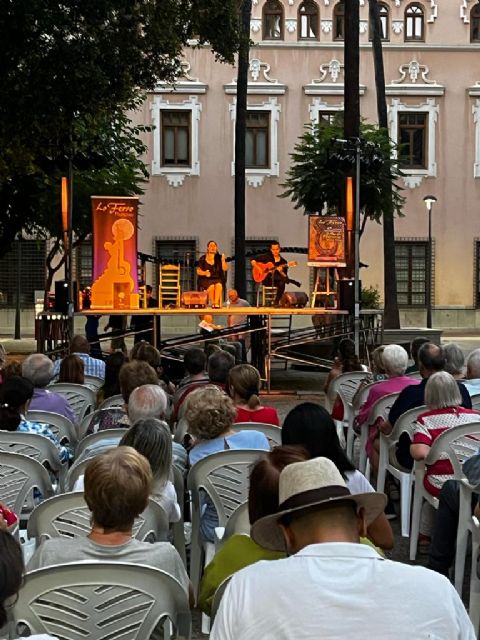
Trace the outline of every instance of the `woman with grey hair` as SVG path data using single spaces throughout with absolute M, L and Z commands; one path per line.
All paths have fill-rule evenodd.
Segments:
M 377 450 L 374 446 L 374 442 L 378 437 L 379 432 L 378 425 L 378 421 L 374 423 L 369 422 L 369 418 L 371 410 L 376 401 L 385 396 L 394 393 L 398 393 L 411 384 L 418 384 L 420 380 L 415 380 L 405 375 L 405 371 L 408 364 L 408 355 L 405 349 L 399 345 L 393 344 L 389 344 L 383 349 L 382 360 L 387 379 L 379 382 L 372 386 L 366 401 L 362 406 L 357 418 L 357 425 L 361 425 L 365 423 L 369 424 L 369 435 L 367 440 L 366 449 L 374 474 L 378 467 L 378 454 Z
M 443 351 L 446 362 L 444 370 L 452 375 L 456 379 L 464 379 L 464 373 L 465 357 L 461 348 L 456 343 L 448 343 L 443 346 Z
M 471 409 L 466 409 L 461 406 L 462 398 L 458 384 L 452 375 L 445 371 L 440 371 L 430 376 L 425 387 L 425 403 L 428 410 L 417 417 L 410 453 L 414 460 L 423 460 L 428 454 L 433 443 L 440 434 L 454 427 L 470 423 L 478 422 L 480 418 L 479 412 Z M 448 480 L 453 478 L 454 470 L 448 458 L 443 458 L 428 466 L 424 478 L 424 487 L 433 497 L 438 497 L 443 484 Z M 435 513 L 433 507 L 429 503 L 424 503 L 420 525 L 419 546 L 425 546 L 429 544 Z M 462 438 L 462 456 L 465 456 L 465 448 L 471 446 L 471 455 L 477 454 L 480 444 L 479 440 L 467 437 Z

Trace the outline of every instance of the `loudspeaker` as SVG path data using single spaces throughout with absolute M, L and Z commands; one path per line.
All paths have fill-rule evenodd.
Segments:
M 354 313 L 355 299 L 355 283 L 354 279 L 343 279 L 338 282 L 339 300 L 339 308 L 353 314 Z M 361 293 L 361 282 L 359 282 L 359 288 Z
M 57 313 L 61 313 L 63 315 L 68 315 L 68 282 L 64 280 L 55 282 L 55 302 L 54 309 Z M 76 280 L 73 284 L 73 296 L 74 310 L 77 312 L 78 308 L 77 283 Z
M 280 302 L 280 306 L 288 308 L 296 307 L 297 308 L 301 308 L 305 307 L 308 301 L 308 295 L 304 292 L 301 291 L 299 292 L 288 291 L 283 294 Z

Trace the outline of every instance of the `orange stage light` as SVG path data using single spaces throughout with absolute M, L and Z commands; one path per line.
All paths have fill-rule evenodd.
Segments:
M 353 177 L 346 177 L 346 215 L 347 231 L 353 231 L 354 227 L 354 202 L 353 181 Z
M 68 231 L 68 177 L 61 177 L 61 202 L 62 224 L 62 228 L 65 235 Z

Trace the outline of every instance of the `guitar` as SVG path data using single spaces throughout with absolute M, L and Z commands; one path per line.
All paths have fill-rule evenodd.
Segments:
M 260 283 L 264 281 L 268 275 L 276 271 L 285 279 L 287 283 L 292 283 L 298 287 L 302 286 L 300 282 L 291 279 L 284 273 L 284 269 L 291 267 L 296 267 L 298 263 L 295 261 L 291 261 L 287 263 L 277 266 L 275 266 L 273 262 L 263 263 L 258 262 L 254 265 L 252 265 L 252 275 L 255 282 Z

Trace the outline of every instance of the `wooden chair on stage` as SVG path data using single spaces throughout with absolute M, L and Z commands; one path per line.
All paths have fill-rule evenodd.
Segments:
M 180 266 L 171 264 L 161 264 L 159 271 L 159 304 L 160 308 L 173 307 L 180 307 L 180 297 L 181 293 L 180 280 Z

